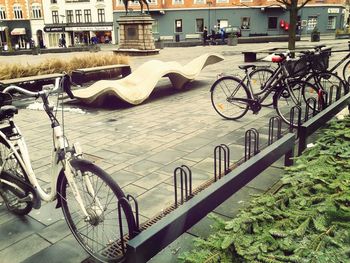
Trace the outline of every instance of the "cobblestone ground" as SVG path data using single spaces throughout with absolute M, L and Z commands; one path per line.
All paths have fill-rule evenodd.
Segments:
M 243 134 L 249 128 L 257 128 L 262 130 L 261 140 L 266 142 L 268 118 L 276 114 L 272 108 L 265 108 L 257 115 L 248 114 L 238 121 L 227 121 L 218 116 L 211 106 L 209 89 L 217 74 L 223 72 L 234 74 L 240 73 L 237 66 L 244 63 L 241 51 L 249 49 L 260 49 L 267 46 L 286 48 L 286 43 L 267 43 L 262 44 L 242 44 L 235 47 L 223 46 L 214 46 L 182 48 L 168 48 L 161 50 L 160 55 L 149 57 L 133 57 L 130 61 L 133 70 L 146 61 L 152 59 L 159 59 L 165 61 L 177 61 L 184 64 L 206 52 L 222 54 L 226 60 L 204 69 L 195 81 L 189 83 L 183 91 L 173 90 L 168 79 L 163 79 L 157 84 L 157 88 L 146 102 L 138 106 L 129 106 L 117 101 L 112 101 L 103 107 L 96 108 L 83 105 L 73 101 L 64 104 L 66 108 L 82 108 L 83 113 L 68 111 L 64 115 L 65 132 L 70 141 L 80 141 L 86 157 L 108 172 L 122 188 L 125 193 L 132 194 L 139 202 L 141 223 L 152 217 L 174 202 L 173 170 L 178 166 L 184 164 L 192 169 L 195 187 L 213 176 L 213 147 L 224 142 L 230 147 L 233 161 L 243 157 Z M 26 217 L 20 218 L 8 213 L 4 204 L 0 199 L 0 262 L 80 262 L 88 257 L 73 238 L 64 220 L 60 209 L 55 209 L 55 203 L 44 204 L 40 210 L 34 210 Z M 22 101 L 19 113 L 15 119 L 27 141 L 34 169 L 43 186 L 48 186 L 50 181 L 50 169 L 52 136 L 49 122 L 44 112 L 26 109 L 23 107 L 33 101 Z M 270 177 L 251 184 L 234 197 L 238 200 L 253 193 L 266 190 L 278 177 Z M 78 54 L 48 54 L 37 56 L 0 57 L 0 63 L 17 61 L 35 63 L 48 58 L 58 56 L 67 58 Z M 347 44 L 347 40 L 328 40 L 323 43 L 331 44 L 336 48 L 344 48 Z M 169 252 L 165 260 L 162 254 L 152 262 L 167 262 L 177 257 Z M 218 211 L 236 213 L 239 206 L 231 207 L 223 205 Z M 342 55 L 338 53 L 333 55 L 331 63 L 335 63 Z M 298 45 L 310 47 L 311 43 L 302 40 Z M 191 234 L 205 234 L 201 229 Z M 188 237 L 183 237 L 185 244 Z

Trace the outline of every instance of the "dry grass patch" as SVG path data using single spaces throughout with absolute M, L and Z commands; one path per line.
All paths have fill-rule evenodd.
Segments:
M 28 64 L 24 65 L 20 64 L 6 64 L 0 65 L 0 80 L 9 79 L 32 76 L 55 73 L 59 73 L 66 72 L 70 75 L 73 70 L 80 68 L 84 68 L 100 66 L 119 64 L 129 64 L 129 58 L 126 56 L 106 54 L 107 55 L 95 54 L 85 55 L 87 56 L 74 57 L 70 60 L 52 59 L 48 59 L 38 64 L 32 65 Z

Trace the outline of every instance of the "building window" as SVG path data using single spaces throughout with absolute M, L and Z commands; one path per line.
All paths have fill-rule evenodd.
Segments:
M 313 30 L 317 25 L 317 16 L 309 16 L 308 18 L 307 25 L 307 29 L 309 30 Z
M 51 4 L 57 4 L 57 0 L 51 0 Z
M 184 3 L 183 0 L 173 0 L 173 4 L 183 4 Z
M 84 19 L 85 23 L 91 23 L 92 21 L 91 14 L 91 10 L 89 9 L 85 9 L 84 12 Z
M 253 2 L 253 0 L 240 0 L 241 4 L 243 2 L 247 3 L 245 2 Z
M 200 18 L 198 19 L 196 19 L 196 32 L 203 32 L 204 26 L 204 19 Z
M 149 2 L 148 0 L 149 4 L 156 5 L 157 4 L 157 0 L 149 0 Z
M 80 10 L 75 10 L 75 13 L 76 23 L 81 23 L 82 21 L 82 11 Z
M 58 25 L 59 21 L 58 11 L 52 11 L 52 21 L 53 23 L 57 23 Z
M 250 17 L 242 17 L 241 20 L 241 29 L 250 29 Z
M 159 33 L 158 25 L 158 21 L 156 18 L 153 22 L 152 27 L 152 32 L 155 33 Z
M 105 22 L 105 10 L 103 9 L 99 9 L 97 10 L 98 16 L 98 22 Z
M 12 7 L 14 8 L 14 18 L 17 19 L 21 19 L 23 18 L 23 14 L 21 6 L 16 6 Z
M 328 19 L 327 29 L 335 29 L 336 27 L 336 16 L 329 16 Z
M 0 19 L 6 19 L 6 15 L 5 8 L 4 7 L 0 7 Z
M 224 19 L 218 19 L 217 22 L 217 29 L 224 28 L 228 27 L 228 20 Z
M 268 29 L 277 29 L 277 17 L 268 17 Z
M 228 3 L 230 1 L 226 0 L 217 0 L 217 3 Z
M 66 10 L 66 19 L 67 23 L 74 23 L 74 19 L 73 10 Z
M 178 19 L 176 20 L 175 21 L 175 32 L 179 32 L 178 33 L 182 32 L 182 19 Z
M 197 4 L 204 4 L 204 0 L 194 0 L 194 3 Z
M 41 9 L 40 5 L 37 4 L 33 4 L 32 7 L 32 16 L 34 19 L 38 19 L 42 17 L 41 13 Z

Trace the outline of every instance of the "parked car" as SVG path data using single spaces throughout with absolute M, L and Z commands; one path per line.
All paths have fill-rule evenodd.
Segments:
M 226 44 L 227 42 L 227 38 L 232 34 L 237 35 L 235 36 L 240 37 L 241 35 L 241 31 L 239 27 L 225 27 L 223 28 L 224 32 L 224 39 Z M 212 32 L 209 36 L 208 34 L 208 39 L 209 39 L 211 44 L 219 44 L 221 41 L 221 34 L 220 30 L 217 32 L 216 33 L 213 29 Z

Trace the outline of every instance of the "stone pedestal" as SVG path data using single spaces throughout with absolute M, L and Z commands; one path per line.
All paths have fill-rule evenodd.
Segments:
M 154 20 L 148 15 L 130 15 L 126 16 L 121 16 L 117 21 L 119 25 L 120 34 L 119 45 L 119 49 L 113 51 L 118 54 L 137 55 L 151 55 L 159 53 L 159 49 L 156 49 L 155 46 L 152 31 L 152 24 Z

